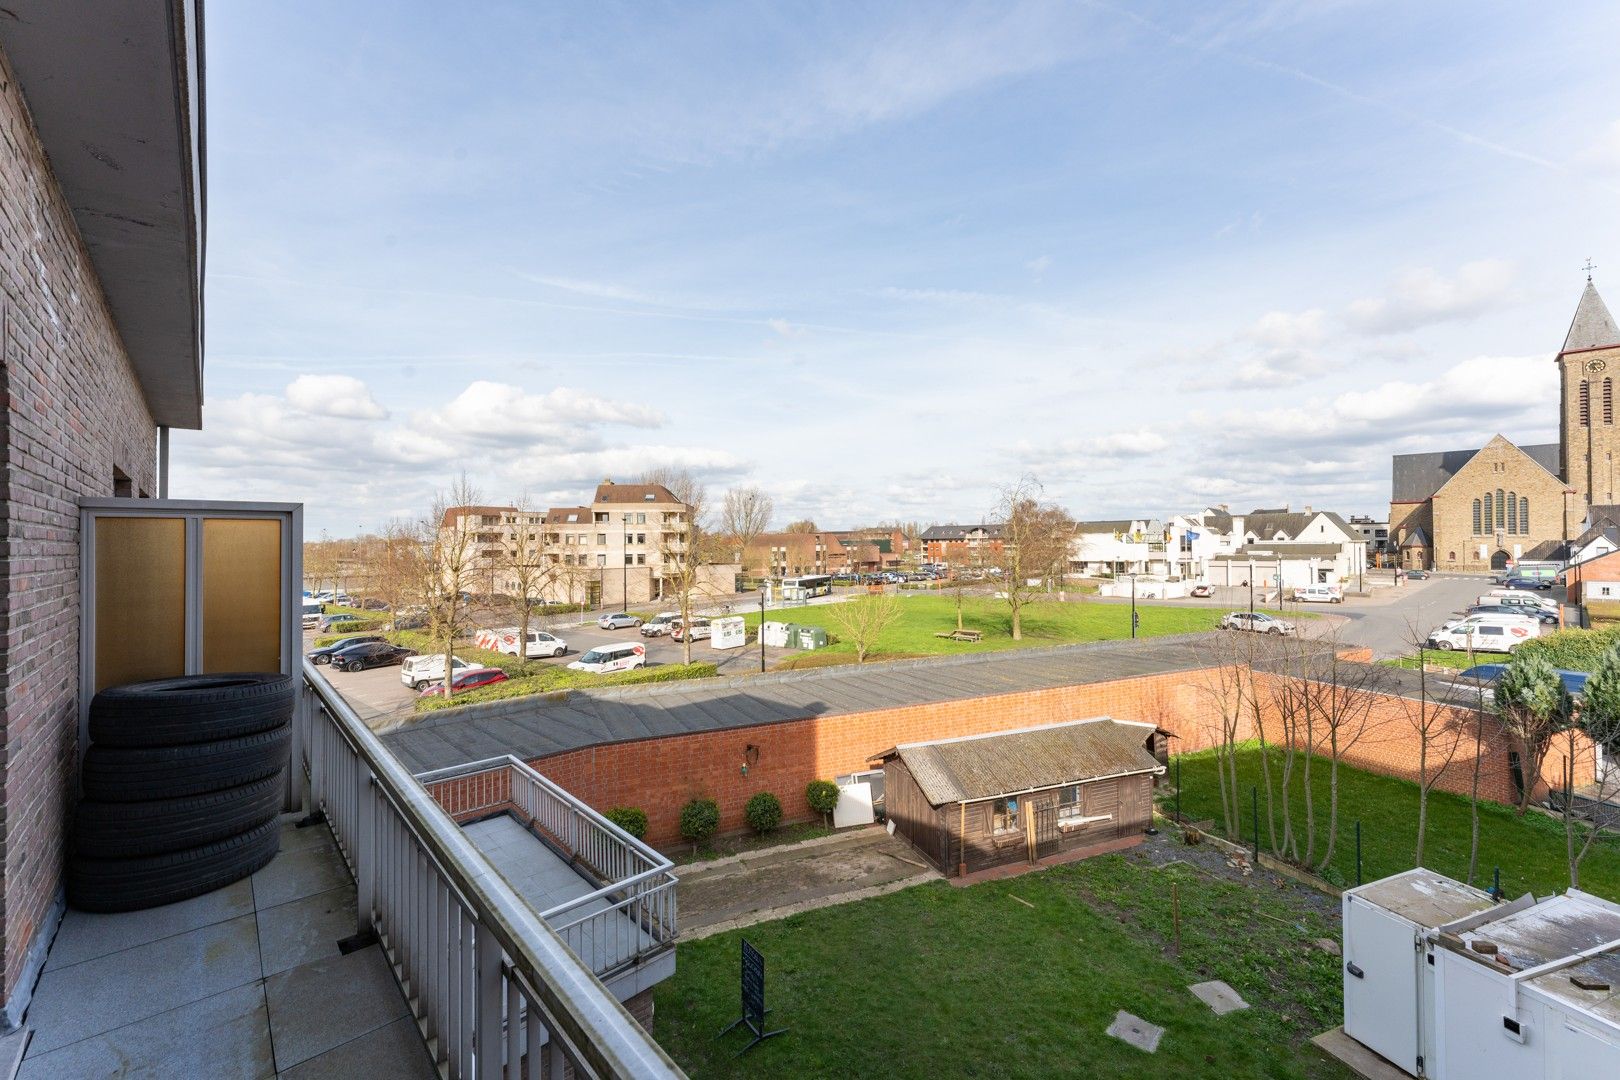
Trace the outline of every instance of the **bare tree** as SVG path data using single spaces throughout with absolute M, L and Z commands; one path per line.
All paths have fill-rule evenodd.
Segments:
M 978 574 L 970 578 L 969 571 L 976 568 L 972 557 L 968 551 L 954 547 L 949 549 L 946 557 L 949 573 L 947 586 L 953 595 L 958 631 L 964 630 L 964 603 L 966 594 L 971 585 L 978 579 Z
M 427 569 L 433 590 L 429 604 L 429 632 L 435 642 L 441 644 L 444 658 L 444 694 L 449 699 L 454 691 L 454 642 L 466 631 L 469 614 L 463 593 L 475 580 L 479 568 L 476 547 L 477 530 L 468 511 L 479 506 L 482 498 L 463 472 L 452 484 L 450 490 L 435 497 L 431 519 L 425 523 L 429 538 Z
M 1215 721 L 1206 727 L 1206 735 L 1212 744 L 1221 800 L 1223 824 L 1227 836 L 1238 837 L 1241 808 L 1236 764 L 1237 746 L 1245 729 L 1252 686 L 1252 672 L 1249 665 L 1252 655 L 1252 644 L 1245 636 L 1232 631 L 1214 636 L 1204 648 L 1208 655 L 1202 669 L 1201 689 L 1214 706 Z
M 670 475 L 663 483 L 686 506 L 675 528 L 665 527 L 660 533 L 659 549 L 665 581 L 673 592 L 683 627 L 690 627 L 694 602 L 709 590 L 703 579 L 702 568 L 716 561 L 720 539 L 708 531 L 707 489 L 684 471 Z M 692 634 L 682 632 L 683 662 L 690 665 Z
M 423 600 L 424 556 L 423 538 L 412 523 L 399 519 L 391 519 L 371 546 L 368 571 L 370 593 L 387 605 L 390 619 L 397 620 L 402 609 Z
M 517 658 L 521 669 L 528 669 L 528 636 L 532 621 L 534 604 L 541 602 L 555 572 L 543 514 L 534 510 L 525 495 L 515 502 L 515 524 L 501 533 L 497 558 L 503 582 L 511 587 L 509 602 L 517 621 Z
M 739 562 L 746 562 L 748 549 L 755 539 L 767 529 L 774 510 L 770 496 L 757 486 L 728 489 L 723 501 L 720 525 L 722 533 L 736 546 Z
M 1419 800 L 1414 865 L 1422 866 L 1424 855 L 1429 795 L 1453 759 L 1465 730 L 1463 726 L 1453 722 L 1452 709 L 1431 701 L 1425 654 L 1428 635 L 1409 619 L 1406 627 L 1407 639 L 1416 651 L 1419 695 L 1416 701 L 1404 696 L 1400 699 L 1404 717 L 1418 739 L 1419 759 Z
M 1315 865 L 1318 873 L 1327 871 L 1335 852 L 1339 815 L 1339 767 L 1343 757 L 1367 733 L 1374 701 L 1386 690 L 1388 669 L 1369 663 L 1344 662 L 1340 657 L 1339 632 L 1336 628 L 1326 639 L 1332 650 L 1326 658 L 1325 685 L 1319 683 L 1317 712 L 1322 728 L 1322 740 L 1318 745 L 1326 745 L 1329 762 L 1329 805 L 1325 849 Z
M 855 646 L 858 664 L 863 663 L 885 630 L 894 623 L 901 613 L 898 594 L 885 592 L 867 594 L 846 602 L 829 606 L 826 610 L 829 618 Z
M 323 529 L 319 540 L 305 542 L 303 561 L 305 577 L 315 592 L 323 591 L 323 585 L 329 583 L 336 589 L 337 559 L 334 543 Z
M 819 531 L 815 522 L 809 519 L 801 519 L 788 523 L 783 530 L 790 533 L 814 533 Z
M 995 514 L 1001 524 L 1000 583 L 1011 614 L 1011 637 L 1022 641 L 1022 611 L 1045 586 L 1052 568 L 1067 559 L 1068 546 L 1074 534 L 1074 522 L 1067 512 L 1055 504 L 1041 501 L 1043 490 L 1034 477 L 1026 475 L 1002 490 Z

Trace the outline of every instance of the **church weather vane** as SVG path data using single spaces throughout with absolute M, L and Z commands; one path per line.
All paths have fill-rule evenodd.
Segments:
M 1595 265 L 1589 256 L 1585 263 L 1586 279 L 1588 283 L 1592 283 L 1592 272 L 1595 268 Z

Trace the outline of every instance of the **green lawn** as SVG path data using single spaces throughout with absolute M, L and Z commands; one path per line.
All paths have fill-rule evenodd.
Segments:
M 897 1077 L 1203 1077 L 1348 1078 L 1351 1074 L 1307 1044 L 1308 1038 L 1340 1021 L 1341 997 L 1338 959 L 1308 945 L 1313 938 L 1338 936 L 1336 921 L 1272 889 L 1207 876 L 1183 862 L 1156 870 L 1138 853 L 1106 856 L 962 889 L 936 882 L 861 902 L 826 908 L 680 945 L 676 975 L 656 988 L 655 1037 L 695 1077 L 791 1078 L 882 1075 Z M 739 937 L 757 946 L 766 958 L 767 1023 L 789 1030 L 737 1058 L 748 1039 L 739 1028 L 718 1041 L 716 1034 L 739 1013 Z M 1103 1034 L 1121 1008 L 1168 1029 L 1152 1057 Z M 1185 988 L 1213 977 L 1226 980 L 1255 1007 L 1218 1018 Z M 1183 953 L 1175 957 L 1171 944 L 1171 883 L 1180 888 Z
M 977 645 L 936 638 L 935 633 L 956 629 L 955 599 L 949 595 L 900 594 L 901 616 L 883 633 L 870 657 L 878 659 L 944 654 L 949 655 L 1125 638 L 1130 637 L 1130 610 L 1128 605 L 1090 602 L 1039 602 L 1025 606 L 1022 618 L 1023 639 L 1015 642 L 1011 636 L 1011 617 L 1006 602 L 978 596 L 964 600 L 964 627 L 981 631 L 984 637 Z M 1150 637 L 1211 630 L 1217 625 L 1225 610 L 1201 607 L 1139 606 L 1141 636 Z M 829 604 L 767 612 L 767 619 L 825 627 L 833 636 L 842 634 Z M 853 655 L 853 645 L 845 640 L 817 652 L 821 655 Z M 747 617 L 750 628 L 757 627 L 761 618 L 757 611 Z
M 1325 876 L 1339 885 L 1356 883 L 1354 822 L 1362 821 L 1362 881 L 1369 881 L 1411 868 L 1416 842 L 1417 784 L 1340 766 L 1340 829 L 1334 859 Z M 1479 870 L 1475 883 L 1489 887 L 1493 867 L 1500 867 L 1504 892 L 1512 898 L 1531 890 L 1540 896 L 1562 891 L 1569 886 L 1563 823 L 1532 811 L 1520 818 L 1512 808 L 1482 801 Z M 1431 792 L 1424 862 L 1428 867 L 1463 881 L 1466 877 L 1470 844 L 1470 819 L 1468 799 L 1443 792 Z M 1209 752 L 1181 756 L 1183 812 L 1188 818 L 1221 820 L 1221 804 L 1213 756 Z M 1620 849 L 1613 836 L 1601 839 L 1581 865 L 1581 888 L 1612 900 L 1620 900 Z M 1261 844 L 1267 851 L 1269 833 L 1265 825 L 1265 793 L 1260 772 L 1258 746 L 1251 745 L 1239 750 L 1243 841 L 1249 844 L 1253 838 L 1252 787 L 1260 784 Z M 1328 803 L 1328 762 L 1318 757 L 1311 768 L 1319 854 L 1325 840 Z M 1303 829 L 1305 814 L 1297 764 L 1292 811 L 1296 829 Z M 1280 834 L 1282 817 L 1279 805 L 1276 814 Z M 1274 784 L 1279 774 L 1274 760 Z
M 1473 654 L 1452 651 L 1428 650 L 1423 655 L 1423 660 L 1432 667 L 1438 666 L 1458 670 L 1463 670 L 1480 664 L 1493 663 L 1505 663 L 1508 658 L 1506 654 L 1479 652 Z M 1415 655 L 1378 661 L 1383 664 L 1410 670 L 1418 670 L 1419 658 Z

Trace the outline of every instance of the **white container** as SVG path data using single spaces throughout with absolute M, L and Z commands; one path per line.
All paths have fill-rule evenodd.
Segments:
M 1410 1073 L 1419 1075 L 1423 1062 L 1432 1061 L 1436 1017 L 1432 969 L 1426 961 L 1422 938 L 1433 928 L 1493 908 L 1493 900 L 1485 892 L 1421 867 L 1343 892 L 1342 900 L 1344 1028 L 1347 1034 Z
M 747 638 L 745 620 L 739 616 L 711 619 L 711 649 L 722 650 L 741 648 L 745 646 Z

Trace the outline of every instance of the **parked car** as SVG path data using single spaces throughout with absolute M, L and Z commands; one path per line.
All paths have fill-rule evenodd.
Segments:
M 392 622 L 393 628 L 397 630 L 414 629 L 424 628 L 428 625 L 428 617 L 424 614 L 398 615 Z
M 1428 571 L 1420 569 L 1405 571 L 1405 577 L 1409 580 L 1426 580 L 1431 576 Z
M 384 642 L 369 642 L 347 647 L 332 654 L 329 662 L 334 669 L 355 672 L 363 669 L 400 663 L 406 658 L 417 655 L 414 650 Z
M 1471 649 L 1475 651 L 1510 652 L 1526 641 L 1540 636 L 1540 624 L 1536 619 L 1521 615 L 1494 615 L 1471 615 L 1466 618 L 1445 624 L 1431 632 L 1426 641 L 1427 646 L 1444 651 Z
M 540 657 L 560 657 L 570 651 L 566 641 L 547 632 L 533 629 L 528 631 L 524 656 L 530 659 Z M 496 645 L 497 651 L 510 655 L 518 656 L 517 635 L 515 631 L 509 637 L 502 637 Z
M 1537 578 L 1517 576 L 1509 576 L 1504 583 L 1508 589 L 1519 590 L 1534 590 L 1547 591 L 1551 589 L 1553 584 L 1552 578 Z
M 1343 601 L 1343 592 L 1337 585 L 1318 584 L 1303 587 L 1299 587 L 1294 590 L 1294 599 L 1298 602 L 1327 603 L 1339 603 Z
M 1192 598 L 1208 598 L 1213 596 L 1213 586 L 1204 582 L 1193 586 L 1189 594 Z
M 323 647 L 313 649 L 305 654 L 307 659 L 316 665 L 329 664 L 333 655 L 343 650 L 356 645 L 386 641 L 381 635 L 362 635 L 364 636 L 349 637 Z
M 664 636 L 670 633 L 675 623 L 679 621 L 679 612 L 661 612 L 643 624 L 640 629 L 641 636 L 646 637 Z
M 379 599 L 371 598 L 366 598 L 358 605 L 362 610 L 373 611 L 389 611 L 389 605 L 385 602 Z
M 1491 591 L 1478 597 L 1475 603 L 1485 605 L 1504 605 L 1531 612 L 1542 610 L 1558 613 L 1561 608 L 1559 601 L 1552 597 L 1537 596 L 1529 592 L 1504 589 Z
M 625 612 L 620 612 L 611 614 L 606 614 L 597 620 L 598 628 L 612 630 L 624 628 L 633 628 L 642 626 L 642 620 Z
M 344 632 L 345 628 L 352 628 L 368 621 L 359 616 L 351 613 L 336 613 L 321 616 L 316 627 L 323 633 L 339 633 Z
M 640 643 L 628 642 L 600 646 L 590 649 L 577 660 L 568 665 L 569 669 L 598 674 L 603 674 L 636 669 L 644 667 L 646 646 Z
M 508 675 L 499 668 L 474 668 L 457 674 L 453 680 L 453 690 L 459 692 L 495 684 L 508 680 Z M 419 696 L 443 695 L 445 690 L 441 679 L 437 684 L 427 687 L 419 692 Z
M 415 656 L 405 659 L 402 664 L 401 681 L 412 689 L 417 690 L 431 682 L 442 681 L 445 676 L 443 653 L 434 653 L 429 655 Z M 456 674 L 481 666 L 471 663 L 457 656 L 452 656 L 452 671 Z
M 711 637 L 712 633 L 709 620 L 702 617 L 694 617 L 691 621 L 689 628 L 681 621 L 677 619 L 674 623 L 670 633 L 673 640 L 679 642 L 685 641 L 688 629 L 692 640 L 703 640 Z
M 1223 617 L 1219 625 L 1223 629 L 1241 630 L 1279 635 L 1295 633 L 1295 627 L 1293 623 L 1275 617 L 1262 612 L 1232 612 Z
M 1457 679 L 1461 681 L 1480 682 L 1493 687 L 1506 671 L 1507 665 L 1500 663 L 1489 663 L 1470 667 L 1458 673 Z M 1555 669 L 1566 689 L 1573 695 L 1582 694 L 1591 673 L 1566 669 Z
M 1557 626 L 1561 620 L 1558 613 L 1543 607 L 1486 603 L 1473 605 L 1466 610 L 1468 615 L 1494 614 L 1499 615 L 1521 615 L 1537 619 L 1544 626 Z

